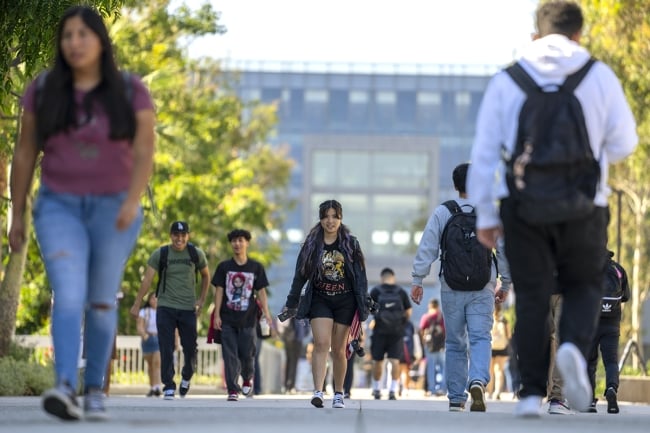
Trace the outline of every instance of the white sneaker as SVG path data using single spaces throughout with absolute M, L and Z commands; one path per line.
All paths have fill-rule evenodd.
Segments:
M 563 392 L 571 406 L 578 411 L 586 411 L 589 407 L 592 401 L 592 389 L 587 374 L 587 368 L 585 359 L 577 347 L 572 343 L 567 342 L 560 345 L 557 351 L 556 358 L 556 364 L 564 382 L 563 388 Z
M 537 418 L 541 416 L 541 410 L 542 396 L 527 396 L 520 399 L 515 408 L 514 414 L 516 417 L 529 418 Z
M 344 400 L 343 398 L 343 394 L 337 393 L 335 393 L 333 398 L 332 405 L 333 408 L 345 408 Z
M 549 414 L 564 415 L 570 415 L 574 413 L 568 405 L 567 401 L 565 400 L 551 399 L 549 403 L 548 412 Z

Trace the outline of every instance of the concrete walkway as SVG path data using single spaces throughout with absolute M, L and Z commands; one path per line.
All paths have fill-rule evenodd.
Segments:
M 310 395 L 267 395 L 241 399 L 237 402 L 227 402 L 224 395 L 191 393 L 185 398 L 167 402 L 161 398 L 147 398 L 142 395 L 117 394 L 115 389 L 106 403 L 112 420 L 100 423 L 78 422 L 63 422 L 42 412 L 39 397 L 0 397 L 0 432 L 69 433 L 75 432 L 112 433 L 123 431 L 136 432 L 183 432 L 200 433 L 204 432 L 299 433 L 325 432 L 384 433 L 444 432 L 449 433 L 479 432 L 518 433 L 556 432 L 623 433 L 646 432 L 650 429 L 650 405 L 621 403 L 621 414 L 608 415 L 604 404 L 598 404 L 598 414 L 578 414 L 565 416 L 544 414 L 540 419 L 517 419 L 512 414 L 515 405 L 514 401 L 488 401 L 487 413 L 449 413 L 447 399 L 435 397 L 426 398 L 419 393 L 393 401 L 371 399 L 369 389 L 353 390 L 353 399 L 346 401 L 346 409 L 331 409 L 331 396 L 327 396 L 325 409 L 316 409 L 309 404 Z

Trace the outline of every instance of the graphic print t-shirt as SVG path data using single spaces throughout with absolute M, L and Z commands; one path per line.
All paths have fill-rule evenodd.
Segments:
M 223 322 L 232 326 L 241 327 L 251 327 L 256 325 L 257 307 L 255 297 L 255 292 L 268 286 L 268 281 L 264 268 L 260 262 L 250 259 L 243 265 L 238 265 L 233 258 L 219 264 L 212 278 L 212 284 L 216 287 L 223 287 L 224 293 L 220 313 Z
M 345 258 L 342 252 L 340 251 L 338 241 L 330 245 L 324 245 L 320 266 L 321 266 L 321 278 L 315 282 L 315 290 L 324 294 L 332 296 L 342 294 L 351 291 L 352 286 L 349 280 L 345 274 Z

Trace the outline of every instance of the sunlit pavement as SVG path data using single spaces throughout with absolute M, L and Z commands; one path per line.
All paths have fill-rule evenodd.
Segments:
M 487 413 L 468 412 L 452 413 L 448 412 L 448 401 L 443 397 L 424 397 L 422 393 L 413 391 L 395 401 L 373 400 L 368 389 L 354 389 L 345 409 L 331 409 L 331 395 L 326 396 L 324 408 L 318 409 L 310 406 L 310 394 L 284 395 L 263 395 L 228 403 L 226 396 L 211 388 L 211 393 L 202 393 L 202 387 L 193 388 L 186 398 L 166 401 L 161 398 L 146 398 L 143 393 L 126 395 L 116 386 L 106 403 L 111 420 L 104 422 L 64 422 L 43 413 L 39 397 L 0 397 L 0 432 L 87 432 L 100 433 L 126 430 L 138 432 L 170 432 L 189 431 L 193 433 L 239 431 L 272 433 L 279 432 L 393 433 L 446 431 L 450 433 L 463 432 L 535 433 L 552 431 L 625 433 L 648 431 L 650 423 L 650 405 L 621 402 L 621 414 L 607 414 L 605 403 L 599 402 L 597 414 L 553 415 L 544 414 L 538 419 L 518 419 L 512 415 L 516 402 L 509 398 L 487 402 Z

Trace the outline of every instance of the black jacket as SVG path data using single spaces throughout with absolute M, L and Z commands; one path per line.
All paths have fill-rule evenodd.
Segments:
M 296 318 L 301 319 L 308 318 L 311 307 L 312 296 L 313 292 L 310 276 L 302 275 L 299 269 L 301 260 L 297 260 L 294 277 L 289 294 L 287 296 L 286 307 L 291 308 L 298 308 Z M 365 268 L 356 260 L 353 264 L 344 251 L 345 261 L 345 274 L 350 276 L 352 283 L 352 288 L 356 302 L 360 320 L 365 322 L 369 313 L 367 302 L 368 294 L 368 286 Z M 353 237 L 353 248 L 356 252 L 360 247 L 357 239 Z

